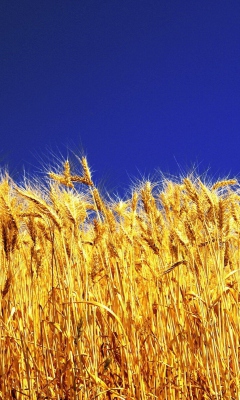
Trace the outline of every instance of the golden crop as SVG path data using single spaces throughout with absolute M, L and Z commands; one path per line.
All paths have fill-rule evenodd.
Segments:
M 239 187 L 236 180 L 221 181 L 212 186 L 205 184 L 197 177 L 190 176 L 177 183 L 166 179 L 159 190 L 149 181 L 145 181 L 136 188 L 128 200 L 111 202 L 105 200 L 93 183 L 87 161 L 83 156 L 81 160 L 83 176 L 72 175 L 69 162 L 65 162 L 63 172 L 58 174 L 51 172 L 48 190 L 28 184 L 23 187 L 18 186 L 5 174 L 0 181 L 0 281 L 1 299 L 0 322 L 0 399 L 39 399 L 75 400 L 112 399 L 139 400 L 166 399 L 173 400 L 238 399 L 240 394 L 239 342 L 240 334 L 240 200 Z

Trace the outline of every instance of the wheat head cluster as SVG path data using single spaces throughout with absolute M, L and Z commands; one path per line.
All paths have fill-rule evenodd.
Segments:
M 128 199 L 107 200 L 93 183 L 86 157 L 81 157 L 80 161 L 82 173 L 73 175 L 69 161 L 65 161 L 58 172 L 49 172 L 47 185 L 16 184 L 7 173 L 2 174 L 0 185 L 0 296 L 1 300 L 0 319 L 0 399 L 39 399 L 76 400 L 110 399 L 139 400 L 167 399 L 171 400 L 240 399 L 239 341 L 240 335 L 240 194 L 237 180 L 219 181 L 213 185 L 204 183 L 198 176 L 189 175 L 178 182 L 164 178 L 159 187 L 149 180 L 144 180 L 133 189 Z

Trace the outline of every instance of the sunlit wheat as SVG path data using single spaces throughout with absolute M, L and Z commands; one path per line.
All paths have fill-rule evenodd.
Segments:
M 188 176 L 177 182 L 165 179 L 159 187 L 149 181 L 141 183 L 126 200 L 107 202 L 93 183 L 87 159 L 79 158 L 82 174 L 73 175 L 68 159 L 57 173 L 50 171 L 48 192 L 35 185 L 19 186 L 6 173 L 0 181 L 0 252 L 1 268 L 0 279 L 1 301 L 0 328 L 0 399 L 38 399 L 76 400 L 111 399 L 162 400 L 238 399 L 240 395 L 239 341 L 240 335 L 240 198 L 238 182 L 234 179 L 221 181 L 209 186 L 198 177 Z

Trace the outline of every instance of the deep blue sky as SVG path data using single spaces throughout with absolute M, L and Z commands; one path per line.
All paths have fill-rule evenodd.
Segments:
M 0 156 L 15 174 L 20 173 L 23 166 L 30 171 L 35 171 L 41 157 L 51 159 L 50 148 L 53 153 L 67 155 L 67 147 L 75 151 L 81 145 L 86 152 L 96 180 L 107 177 L 108 187 L 119 187 L 128 186 L 131 177 L 152 174 L 157 169 L 179 175 L 182 169 L 187 171 L 194 162 L 202 173 L 210 167 L 209 176 L 222 177 L 229 173 L 232 177 L 240 172 L 240 1 L 222 0 L 181 1 L 167 0 L 68 0 L 49 1 L 41 0 L 18 1 L 1 0 L 0 5 L 0 114 L 0 135 L 1 139 Z

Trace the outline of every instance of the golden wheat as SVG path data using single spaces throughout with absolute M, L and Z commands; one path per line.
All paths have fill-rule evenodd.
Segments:
M 227 180 L 208 186 L 198 178 L 187 177 L 178 183 L 166 179 L 161 188 L 148 181 L 136 187 L 129 200 L 114 202 L 106 201 L 94 185 L 86 158 L 80 158 L 83 175 L 72 175 L 69 161 L 64 162 L 62 174 L 51 173 L 48 191 L 28 185 L 25 189 L 14 184 L 8 176 L 2 177 L 0 184 L 0 250 L 1 264 L 0 285 L 1 295 L 0 334 L 0 399 L 48 399 L 65 400 L 122 399 L 129 400 L 238 399 L 240 394 L 240 348 L 239 344 L 240 252 L 240 198 L 236 180 Z

